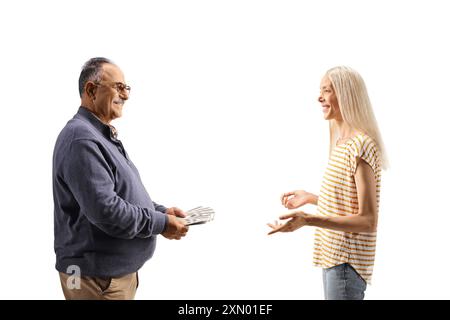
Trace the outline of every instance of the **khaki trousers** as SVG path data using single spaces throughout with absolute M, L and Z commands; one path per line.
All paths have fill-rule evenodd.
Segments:
M 134 299 L 137 288 L 139 284 L 138 276 L 137 272 L 120 277 L 114 278 L 102 278 L 82 276 L 75 279 L 74 276 L 59 272 L 60 280 L 63 292 L 66 300 L 130 300 Z

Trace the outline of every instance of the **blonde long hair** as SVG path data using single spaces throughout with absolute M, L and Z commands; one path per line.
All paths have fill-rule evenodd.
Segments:
M 385 148 L 372 107 L 364 81 L 360 74 L 356 71 L 349 67 L 343 66 L 338 66 L 327 71 L 326 74 L 330 80 L 334 89 L 342 116 L 343 120 L 353 129 L 361 132 L 369 136 L 377 143 L 381 157 L 381 163 L 383 170 L 388 168 L 388 161 Z M 337 140 L 337 128 L 335 120 L 330 120 L 330 153 Z

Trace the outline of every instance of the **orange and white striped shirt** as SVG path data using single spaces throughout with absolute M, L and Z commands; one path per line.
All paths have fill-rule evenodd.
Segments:
M 357 191 L 354 176 L 359 158 L 368 163 L 374 172 L 377 185 L 377 204 L 379 205 L 381 170 L 381 161 L 378 149 L 375 141 L 365 134 L 360 134 L 333 148 L 327 168 L 324 175 L 318 200 L 317 214 L 321 216 L 346 216 L 358 214 L 358 204 Z M 375 256 L 376 242 L 376 232 L 366 233 L 356 233 L 317 228 L 315 235 L 313 260 L 314 266 L 329 268 L 344 263 L 349 263 L 367 283 L 371 282 Z

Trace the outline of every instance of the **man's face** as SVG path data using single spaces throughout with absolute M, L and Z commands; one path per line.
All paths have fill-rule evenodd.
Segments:
M 342 120 L 340 109 L 338 103 L 332 84 L 329 78 L 326 75 L 322 80 L 320 86 L 320 95 L 318 99 L 322 106 L 322 110 L 324 115 L 324 120 L 331 120 L 333 119 L 338 120 Z
M 129 93 L 124 87 L 126 87 L 123 73 L 118 67 L 112 64 L 103 64 L 103 72 L 101 81 L 96 83 L 96 88 L 94 104 L 95 113 L 105 122 L 108 123 L 113 120 L 122 116 L 122 109 L 125 102 L 128 99 Z

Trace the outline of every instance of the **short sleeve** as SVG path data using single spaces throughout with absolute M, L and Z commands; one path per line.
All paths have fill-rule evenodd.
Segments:
M 359 161 L 362 160 L 369 164 L 375 174 L 378 170 L 380 165 L 380 160 L 379 153 L 377 145 L 374 140 L 367 136 L 363 135 L 358 135 L 352 139 L 352 143 L 348 147 L 349 154 L 348 161 L 351 176 L 356 173 L 357 166 Z

